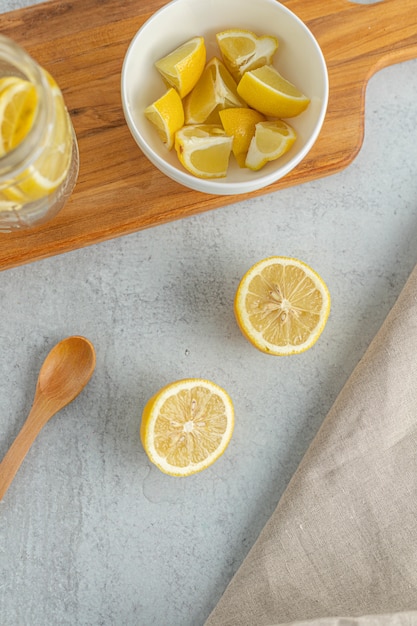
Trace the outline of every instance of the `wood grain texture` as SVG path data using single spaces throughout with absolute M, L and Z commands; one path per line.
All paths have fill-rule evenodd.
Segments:
M 242 196 L 213 196 L 187 189 L 160 173 L 142 154 L 130 134 L 124 119 L 120 96 L 120 76 L 123 59 L 129 44 L 136 31 L 151 14 L 166 3 L 161 0 L 147 0 L 146 5 L 135 0 L 51 0 L 43 4 L 0 15 L 0 31 L 25 47 L 30 54 L 53 74 L 62 88 L 79 141 L 80 155 L 80 176 L 72 197 L 60 214 L 45 225 L 22 233 L 0 234 L 0 269 L 5 269 L 116 237 L 149 227 L 321 177 L 340 171 L 354 159 L 362 144 L 364 128 L 364 99 L 367 82 L 376 71 L 386 66 L 417 57 L 417 15 L 415 0 L 384 0 L 378 4 L 362 5 L 343 0 L 284 0 L 284 4 L 306 22 L 322 48 L 329 70 L 330 92 L 328 111 L 321 134 L 311 152 L 293 172 L 265 189 Z

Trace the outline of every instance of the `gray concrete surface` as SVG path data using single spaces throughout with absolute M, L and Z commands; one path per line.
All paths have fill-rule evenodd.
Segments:
M 383 70 L 370 80 L 366 101 L 366 137 L 360 154 L 346 170 L 328 178 L 272 194 L 4 272 L 0 276 L 0 459 L 6 453 L 30 409 L 38 371 L 49 349 L 64 336 L 83 333 L 97 349 L 97 370 L 85 391 L 47 425 L 35 443 L 4 500 L 0 504 L 0 623 L 4 626 L 201 626 L 266 522 L 331 405 L 377 331 L 417 261 L 417 60 Z M 296 256 L 313 266 L 327 282 L 332 296 L 332 310 L 326 329 L 314 348 L 300 356 L 281 358 L 267 357 L 250 346 L 239 332 L 233 316 L 233 296 L 241 275 L 257 260 L 273 254 Z M 190 376 L 207 377 L 228 389 L 236 408 L 236 428 L 231 444 L 222 458 L 208 470 L 187 479 L 172 479 L 149 464 L 138 437 L 141 411 L 147 399 L 168 381 Z M 25 4 L 16 0 L 1 0 L 2 11 Z

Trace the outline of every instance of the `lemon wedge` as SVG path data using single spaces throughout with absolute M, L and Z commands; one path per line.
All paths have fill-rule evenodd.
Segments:
M 296 116 L 303 112 L 309 104 L 310 100 L 297 87 L 287 80 L 271 65 L 266 65 L 259 68 L 246 72 L 238 84 L 237 89 L 239 95 L 252 107 L 267 116 L 279 118 L 288 118 Z
M 174 144 L 175 133 L 184 125 L 184 114 L 182 101 L 177 91 L 172 87 L 161 97 L 145 109 L 144 113 L 146 117 L 155 127 L 159 135 L 163 142 L 170 151 Z
M 226 391 L 213 382 L 202 379 L 185 379 L 167 385 L 148 401 L 143 411 L 140 430 L 141 441 L 150 461 L 163 472 L 173 476 L 188 476 L 204 470 L 214 463 L 224 452 L 230 441 L 234 426 L 234 410 L 232 402 Z
M 274 55 L 279 46 L 277 38 L 268 35 L 258 36 L 251 31 L 243 29 L 234 28 L 226 30 L 216 34 L 216 38 L 224 63 L 236 80 L 239 81 L 245 72 L 262 66 L 271 64 Z
M 203 37 L 197 36 L 184 43 L 156 62 L 155 66 L 167 83 L 172 87 L 176 88 L 181 98 L 185 97 L 192 89 L 195 85 L 203 72 L 206 61 L 206 49 Z
M 231 107 L 245 107 L 246 103 L 240 98 L 237 92 L 237 83 L 227 69 L 223 62 L 214 56 L 207 64 L 202 75 L 192 91 L 184 100 L 184 104 L 185 120 L 186 124 L 220 123 L 219 110 Z
M 321 334 L 326 324 L 330 310 L 330 294 L 324 281 L 311 267 L 297 259 L 275 256 L 263 260 L 254 265 L 243 277 L 236 292 L 234 307 L 237 322 L 243 334 L 251 344 L 266 353 L 279 356 L 301 353 L 313 346 Z
M 224 130 L 220 125 L 215 125 L 203 124 L 201 125 L 191 125 L 185 126 L 176 133 L 175 138 L 175 148 L 179 159 L 181 163 L 189 172 L 198 177 L 207 179 L 212 178 L 220 178 L 226 176 L 231 152 L 232 148 L 233 138 L 227 135 Z
M 256 124 L 254 135 L 250 143 L 245 162 L 245 166 L 255 171 L 260 169 L 268 162 L 276 159 L 288 152 L 296 140 L 296 132 L 289 124 L 281 120 L 273 121 L 262 121 Z
M 261 113 L 249 108 L 244 108 L 235 107 L 222 110 L 219 113 L 222 125 L 228 135 L 233 136 L 232 151 L 240 167 L 246 167 L 246 157 L 252 138 L 255 133 L 255 128 L 257 123 L 265 120 L 265 118 Z

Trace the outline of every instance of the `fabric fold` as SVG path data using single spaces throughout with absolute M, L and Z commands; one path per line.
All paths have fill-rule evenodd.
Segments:
M 361 616 L 375 616 L 365 624 L 417 624 L 416 614 L 407 613 L 417 609 L 417 266 L 387 318 L 341 392 L 305 455 L 269 521 L 207 621 L 205 626 L 266 626 L 318 619 L 320 624 L 336 626 L 362 625 Z M 394 614 L 403 621 L 385 621 Z

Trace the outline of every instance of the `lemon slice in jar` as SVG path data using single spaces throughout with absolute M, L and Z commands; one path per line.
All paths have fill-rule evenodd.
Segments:
M 27 80 L 17 77 L 3 77 L 0 81 L 0 156 L 3 156 L 18 146 L 22 140 L 27 134 L 32 126 L 36 111 L 38 102 L 37 92 L 35 86 Z
M 22 203 L 38 200 L 54 192 L 66 178 L 71 163 L 73 139 L 72 131 L 68 114 L 61 91 L 52 77 L 45 71 L 51 89 L 53 100 L 54 117 L 47 145 L 45 145 L 38 158 L 21 175 L 15 185 L 11 186 L 2 192 L 10 200 Z

